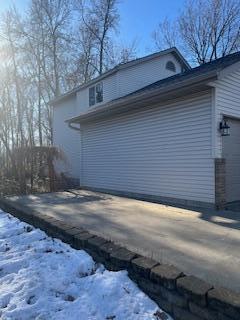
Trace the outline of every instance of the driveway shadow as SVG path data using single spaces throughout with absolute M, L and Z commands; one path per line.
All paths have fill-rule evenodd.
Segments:
M 234 229 L 239 230 L 240 230 L 240 212 L 233 211 L 227 210 L 222 210 L 218 211 L 214 210 L 207 209 L 209 210 L 196 210 L 200 213 L 199 218 L 200 219 L 225 227 Z

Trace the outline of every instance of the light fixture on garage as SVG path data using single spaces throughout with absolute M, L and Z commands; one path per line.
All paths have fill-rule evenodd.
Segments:
M 226 120 L 224 118 L 224 120 L 220 122 L 219 130 L 220 130 L 222 136 L 229 136 L 230 134 L 230 128 Z

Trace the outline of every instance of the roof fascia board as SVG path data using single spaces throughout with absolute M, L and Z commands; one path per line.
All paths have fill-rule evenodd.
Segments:
M 231 74 L 240 70 L 240 62 L 237 62 L 227 67 L 222 69 L 217 72 L 217 79 L 214 81 L 208 82 L 209 86 L 216 88 L 219 86 L 219 81 L 223 80 L 226 77 Z
M 173 53 L 175 57 L 184 68 L 185 66 L 185 69 L 191 69 L 192 67 L 190 65 L 180 52 L 176 47 L 172 48 L 174 49 L 172 53 Z
M 218 72 L 218 80 L 221 80 L 230 74 L 235 72 L 239 70 L 240 68 L 240 61 L 238 62 L 237 62 L 223 69 Z

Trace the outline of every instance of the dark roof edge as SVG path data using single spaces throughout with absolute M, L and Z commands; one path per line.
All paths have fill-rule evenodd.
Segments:
M 107 77 L 115 73 L 120 70 L 128 68 L 147 61 L 154 59 L 169 53 L 173 53 L 175 57 L 179 62 L 185 69 L 191 69 L 191 66 L 189 64 L 176 47 L 172 47 L 172 48 L 167 49 L 157 52 L 151 54 L 143 57 L 132 60 L 123 64 L 119 64 L 113 68 L 107 71 L 101 75 L 89 81 L 88 82 L 78 86 L 71 90 L 54 99 L 49 102 L 49 104 L 53 106 L 66 99 L 69 98 L 77 93 L 78 91 L 95 83 L 102 80 Z
M 169 49 L 172 49 L 174 54 L 176 58 L 182 66 L 186 69 L 192 69 L 191 65 L 188 62 L 177 48 L 178 47 L 173 47 Z
M 103 106 L 95 109 L 90 112 L 86 113 L 70 119 L 65 122 L 72 123 L 81 123 L 81 121 L 85 121 L 92 118 L 96 117 L 98 114 L 105 113 L 109 110 L 119 112 L 119 107 L 128 105 L 132 103 L 136 103 L 140 101 L 142 103 L 147 103 L 147 100 L 151 98 L 158 97 L 161 95 L 167 94 L 172 92 L 175 90 L 183 90 L 184 88 L 196 85 L 202 86 L 204 83 L 205 85 L 211 80 L 216 80 L 217 78 L 218 72 L 215 70 L 207 73 L 196 76 L 194 79 L 192 78 L 184 80 L 178 83 L 174 83 L 173 85 L 168 85 L 167 87 L 159 88 L 153 88 L 150 90 L 142 92 L 132 95 L 125 96 L 109 102 Z

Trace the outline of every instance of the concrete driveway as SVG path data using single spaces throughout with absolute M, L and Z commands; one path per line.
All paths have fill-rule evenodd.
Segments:
M 11 202 L 19 204 L 26 210 L 31 210 L 32 208 L 40 214 L 44 213 L 85 228 L 96 234 L 101 235 L 140 253 L 153 258 L 160 262 L 172 264 L 178 267 L 186 273 L 195 275 L 215 285 L 229 288 L 240 292 L 240 213 L 228 211 L 206 211 L 190 210 L 120 197 L 99 193 L 81 190 L 71 190 L 73 191 L 10 198 Z

